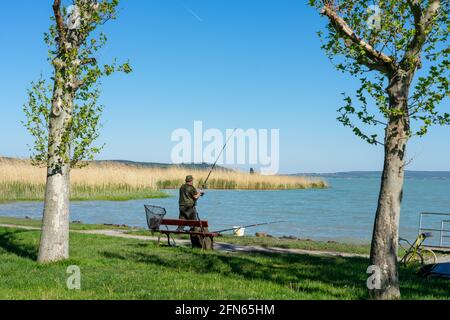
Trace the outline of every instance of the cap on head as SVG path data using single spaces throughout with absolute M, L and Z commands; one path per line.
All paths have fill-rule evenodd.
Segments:
M 190 175 L 186 177 L 186 182 L 189 182 L 187 183 L 192 182 L 194 181 L 194 179 L 192 175 L 191 175 Z

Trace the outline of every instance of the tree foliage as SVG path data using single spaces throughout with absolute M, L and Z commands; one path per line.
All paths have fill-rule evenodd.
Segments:
M 449 77 L 450 63 L 448 57 L 450 50 L 448 37 L 450 30 L 449 10 L 450 0 L 382 0 L 378 1 L 362 0 L 310 0 L 310 5 L 321 10 L 329 19 L 326 31 L 318 33 L 323 43 L 322 48 L 338 70 L 347 73 L 359 79 L 360 87 L 353 95 L 344 94 L 345 105 L 339 109 L 339 121 L 352 129 L 355 134 L 371 144 L 383 144 L 376 132 L 366 133 L 359 125 L 371 126 L 384 125 L 393 117 L 404 116 L 416 121 L 415 126 L 411 126 L 409 135 L 424 136 L 431 125 L 450 125 L 449 111 L 442 110 L 444 99 L 449 98 Z M 410 76 L 411 91 L 407 99 L 407 110 L 390 107 L 388 90 L 392 80 Z M 413 78 L 417 73 L 418 79 Z
M 70 117 L 66 124 L 63 139 L 58 151 L 65 161 L 73 166 L 80 165 L 82 160 L 91 160 L 103 148 L 92 145 L 99 135 L 100 119 L 103 109 L 98 100 L 100 96 L 100 79 L 116 72 L 131 73 L 130 63 L 118 64 L 115 60 L 111 63 L 100 65 L 96 56 L 108 41 L 105 34 L 97 31 L 98 27 L 116 18 L 119 0 L 105 0 L 101 1 L 87 0 L 74 0 L 72 7 L 61 7 L 61 2 L 56 0 L 54 5 L 55 15 L 52 19 L 52 23 L 44 38 L 48 48 L 48 60 L 54 70 L 49 78 L 42 77 L 37 81 L 32 83 L 28 93 L 28 102 L 23 107 L 26 117 L 25 126 L 34 139 L 34 143 L 31 149 L 33 162 L 37 165 L 45 165 L 48 160 L 48 147 L 53 142 L 49 140 L 49 128 L 52 112 L 57 114 L 62 110 L 56 110 L 53 101 L 56 94 L 63 94 L 66 98 L 61 108 L 69 108 Z M 66 148 L 71 148 L 68 154 Z M 65 155 L 70 154 L 70 159 Z

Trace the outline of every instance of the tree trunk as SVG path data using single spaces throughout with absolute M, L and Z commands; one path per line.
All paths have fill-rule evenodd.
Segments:
M 398 267 L 398 252 L 399 226 L 401 206 L 403 194 L 405 157 L 406 147 L 409 137 L 409 117 L 407 104 L 407 100 L 409 89 L 409 81 L 404 80 L 395 82 L 387 89 L 390 97 L 390 107 L 391 111 L 399 111 L 403 113 L 392 115 L 386 129 L 385 148 L 385 159 L 380 192 L 373 234 L 371 250 L 371 265 L 378 267 L 380 279 L 381 287 L 374 289 L 369 289 L 371 298 L 384 300 L 400 298 L 400 293 Z
M 53 172 L 49 167 L 47 181 L 43 223 L 38 261 L 40 263 L 49 263 L 69 259 L 69 214 L 70 178 L 70 165 L 65 164 L 59 172 Z
M 69 217 L 70 195 L 70 125 L 73 99 L 70 93 L 65 90 L 64 81 L 61 79 L 55 81 L 55 87 L 52 105 L 52 110 L 50 118 L 48 163 L 47 172 L 47 180 L 43 222 L 39 254 L 38 259 L 38 263 L 49 263 L 69 259 Z

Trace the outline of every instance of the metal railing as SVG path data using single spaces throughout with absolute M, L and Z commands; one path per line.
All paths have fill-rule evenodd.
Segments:
M 434 213 L 424 212 L 420 213 L 419 234 L 430 232 L 437 238 L 439 239 L 439 243 L 427 243 L 426 246 L 429 246 L 448 249 L 450 246 L 450 226 L 447 230 L 445 225 L 450 224 L 450 213 Z M 428 222 L 432 225 L 426 224 L 428 217 Z M 438 235 L 439 237 L 436 237 Z

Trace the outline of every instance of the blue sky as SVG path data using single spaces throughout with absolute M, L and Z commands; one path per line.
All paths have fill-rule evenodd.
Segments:
M 280 129 L 281 149 L 281 172 L 328 172 L 358 170 L 382 170 L 384 149 L 368 145 L 336 121 L 337 110 L 342 104 L 341 92 L 353 92 L 357 84 L 353 78 L 335 71 L 322 51 L 316 34 L 325 24 L 325 20 L 301 0 L 122 0 L 119 18 L 104 27 L 110 42 L 99 57 L 100 62 L 108 62 L 114 57 L 124 60 L 129 59 L 134 69 L 132 75 L 116 75 L 103 81 L 102 102 L 106 107 L 103 119 L 104 126 L 99 142 L 107 145 L 97 159 L 125 159 L 139 161 L 169 162 L 172 148 L 171 133 L 178 128 L 193 129 L 194 120 L 202 120 L 206 128 Z M 31 141 L 20 121 L 24 119 L 22 106 L 26 100 L 26 90 L 30 82 L 49 70 L 46 59 L 47 49 L 43 43 L 43 33 L 48 29 L 52 0 L 23 0 L 2 2 L 0 37 L 2 45 L 0 60 L 2 74 L 0 78 L 0 155 L 25 157 L 29 155 L 27 146 Z M 433 128 L 426 138 L 412 140 L 409 149 L 409 157 L 415 157 L 408 170 L 450 170 L 449 128 Z

